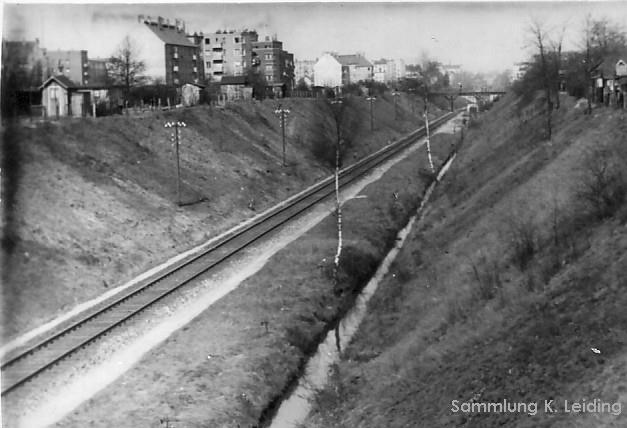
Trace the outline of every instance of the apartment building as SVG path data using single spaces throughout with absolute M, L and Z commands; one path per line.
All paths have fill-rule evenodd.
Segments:
M 252 66 L 253 52 L 253 43 L 258 41 L 258 35 L 256 31 L 242 30 L 244 31 L 218 31 L 214 33 L 205 33 L 202 42 L 202 49 L 204 57 L 204 64 L 206 76 L 212 80 L 219 82 L 223 76 L 236 76 L 245 75 Z
M 294 61 L 293 54 L 283 50 L 283 42 L 266 37 L 264 41 L 257 41 L 252 43 L 253 55 L 253 64 L 256 68 L 257 72 L 264 76 L 267 86 L 276 94 L 282 93 L 284 96 L 294 88 Z
M 295 76 L 295 80 L 297 83 L 301 81 L 301 79 L 308 85 L 312 85 L 314 81 L 314 67 L 317 61 L 318 60 L 295 60 L 295 68 L 294 72 Z
M 382 59 L 374 61 L 373 66 L 374 73 L 373 74 L 373 79 L 378 82 L 387 84 L 396 82 L 405 76 L 404 70 L 405 66 L 403 60 L 385 59 Z
M 135 25 L 127 34 L 133 45 L 138 48 L 140 59 L 144 61 L 146 66 L 145 74 L 150 83 L 159 82 L 164 83 L 169 86 L 181 86 L 187 83 L 200 84 L 204 82 L 204 67 L 201 48 L 195 43 L 194 36 L 187 36 L 185 29 L 185 23 L 179 19 L 171 20 L 158 16 L 155 20 L 149 16 L 139 15 L 138 19 L 139 25 Z
M 46 66 L 45 77 L 62 75 L 78 85 L 88 85 L 90 82 L 88 55 L 86 50 L 47 50 L 44 55 Z
M 347 66 L 349 70 L 349 82 L 354 83 L 372 80 L 373 78 L 373 64 L 365 58 L 364 54 L 358 53 L 357 54 L 345 55 L 338 55 L 337 59 L 343 66 Z

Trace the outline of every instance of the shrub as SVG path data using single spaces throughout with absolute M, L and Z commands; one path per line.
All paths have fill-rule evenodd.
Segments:
M 377 258 L 372 253 L 366 252 L 353 246 L 345 246 L 342 250 L 338 273 L 338 280 L 334 292 L 337 296 L 350 293 L 357 294 L 374 273 L 378 265 Z M 330 263 L 328 273 L 331 279 L 333 275 L 333 265 Z
M 489 300 L 493 299 L 502 288 L 502 282 L 500 276 L 500 269 L 496 260 L 488 260 L 488 258 L 482 253 L 476 263 L 471 260 L 471 264 L 474 276 L 477 282 L 477 286 L 475 290 L 474 297 L 481 301 Z
M 625 202 L 627 190 L 627 175 L 624 171 L 624 163 L 626 159 L 616 150 L 606 147 L 599 147 L 591 152 L 586 156 L 584 174 L 581 179 L 577 196 L 594 216 L 599 220 L 613 216 Z
M 304 355 L 308 355 L 315 344 L 312 339 L 311 334 L 307 334 L 301 327 L 297 326 L 288 326 L 285 333 L 287 342 L 292 346 L 301 351 Z
M 513 251 L 512 257 L 513 261 L 520 270 L 524 271 L 534 256 L 537 250 L 537 226 L 530 220 L 521 220 L 511 224 L 509 231 L 512 253 Z

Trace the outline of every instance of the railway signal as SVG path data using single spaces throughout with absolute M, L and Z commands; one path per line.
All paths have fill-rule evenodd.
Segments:
M 282 159 L 282 163 L 285 168 L 286 164 L 286 145 L 285 124 L 285 120 L 286 116 L 290 114 L 290 110 L 286 108 L 282 108 L 279 103 L 279 107 L 275 110 L 275 114 L 277 114 L 280 118 L 280 125 L 282 133 L 282 152 L 283 154 Z
M 175 146 L 176 157 L 177 173 L 177 203 L 180 207 L 181 203 L 180 178 L 180 164 L 179 147 L 180 141 L 179 132 L 179 128 L 186 127 L 185 122 L 179 121 L 174 122 L 166 122 L 164 126 L 166 128 L 174 128 L 174 131 L 171 135 L 171 140 Z

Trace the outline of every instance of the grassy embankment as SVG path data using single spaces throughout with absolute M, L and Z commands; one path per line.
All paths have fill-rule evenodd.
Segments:
M 255 425 L 298 376 L 308 356 L 315 350 L 318 342 L 351 304 L 355 295 L 365 284 L 395 240 L 396 233 L 405 223 L 417 206 L 426 183 L 424 171 L 428 168 L 425 150 L 421 149 L 360 192 L 367 197 L 348 200 L 343 209 L 345 247 L 342 254 L 339 287 L 334 288 L 332 277 L 332 262 L 336 247 L 336 219 L 331 215 L 301 237 L 274 255 L 262 269 L 157 348 L 150 352 L 132 369 L 59 424 L 61 426 L 159 426 L 159 418 L 168 418 L 187 427 L 230 427 Z M 454 136 L 441 134 L 433 138 L 434 160 L 438 165 L 446 158 Z
M 627 159 L 627 122 L 624 112 L 599 107 L 588 117 L 567 98 L 556 113 L 553 141 L 543 141 L 541 104 L 520 106 L 510 97 L 482 116 L 469 132 L 459 156 L 438 190 L 424 222 L 413 232 L 390 274 L 370 302 L 369 312 L 326 388 L 316 396 L 315 410 L 303 426 L 312 427 L 490 426 L 563 427 L 626 426 L 625 406 L 627 402 L 627 296 L 625 292 L 627 268 L 627 177 L 624 166 Z M 538 413 L 466 414 L 452 412 L 452 402 L 501 402 L 505 399 L 511 402 L 538 403 Z M 565 412 L 564 400 L 579 401 L 622 402 L 622 415 Z M 556 414 L 544 413 L 544 400 L 554 400 Z
M 295 99 L 282 102 L 293 111 L 288 120 L 288 167 L 282 168 L 280 130 L 274 102 L 232 104 L 221 110 L 198 107 L 139 118 L 107 117 L 94 120 L 76 120 L 45 124 L 35 128 L 5 127 L 3 159 L 4 206 L 2 252 L 3 340 L 34 327 L 79 303 L 88 300 L 183 251 L 196 245 L 330 174 L 331 169 L 315 158 L 312 145 L 318 132 L 312 124 L 325 120 L 321 108 L 314 100 Z M 361 157 L 421 124 L 417 117 L 411 117 L 407 103 L 400 104 L 401 120 L 395 121 L 393 100 L 385 98 L 377 103 L 377 126 L 373 134 L 369 129 L 367 101 L 359 99 L 355 113 L 359 123 L 348 160 Z M 182 130 L 181 155 L 182 207 L 177 207 L 175 158 L 169 132 L 162 126 L 168 120 L 184 120 L 188 126 Z

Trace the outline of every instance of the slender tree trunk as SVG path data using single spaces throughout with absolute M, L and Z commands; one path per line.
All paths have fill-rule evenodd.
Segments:
M 335 172 L 335 186 L 336 204 L 337 226 L 338 240 L 337 245 L 337 249 L 334 260 L 334 285 L 337 285 L 339 280 L 338 276 L 339 272 L 339 265 L 342 248 L 342 215 L 339 191 L 340 154 L 340 145 L 341 143 L 340 126 L 339 120 L 336 125 L 337 127 L 336 159 Z
M 435 173 L 435 170 L 434 165 L 432 159 L 430 147 L 430 134 L 429 129 L 428 106 L 428 96 L 426 96 L 425 99 L 425 110 L 424 114 L 425 118 L 426 140 L 426 144 L 428 157 L 429 162 L 432 173 Z

